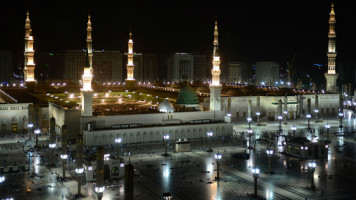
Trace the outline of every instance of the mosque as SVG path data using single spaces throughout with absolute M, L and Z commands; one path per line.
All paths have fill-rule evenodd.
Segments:
M 140 85 L 136 83 L 133 76 L 135 68 L 133 61 L 133 35 L 130 29 L 128 44 L 127 78 L 124 84 L 113 86 L 105 86 L 96 84 L 92 80 L 96 73 L 93 69 L 92 30 L 90 14 L 88 18 L 87 27 L 87 61 L 83 71 L 81 85 L 54 85 L 36 83 L 34 76 L 35 68 L 32 30 L 30 25 L 29 12 L 27 14 L 25 29 L 25 63 L 24 72 L 25 84 L 17 88 L 0 88 L 0 100 L 7 104 L 0 104 L 1 133 L 31 132 L 32 129 L 39 129 L 43 133 L 48 132 L 49 118 L 54 118 L 56 135 L 61 136 L 63 124 L 68 126 L 69 140 L 74 140 L 79 133 L 83 133 L 84 145 L 89 146 L 115 144 L 115 138 L 122 138 L 122 144 L 132 144 L 162 141 L 165 134 L 169 134 L 171 140 L 185 140 L 200 139 L 207 136 L 206 132 L 213 132 L 215 136 L 231 136 L 233 132 L 231 117 L 243 120 L 250 116 L 253 120 L 277 120 L 281 116 L 287 119 L 302 118 L 308 114 L 317 115 L 321 118 L 325 116 L 336 116 L 343 104 L 341 96 L 336 93 L 336 82 L 338 75 L 335 71 L 336 54 L 335 13 L 332 5 L 329 22 L 328 71 L 325 75 L 327 82 L 326 93 L 317 91 L 308 91 L 285 88 L 229 84 L 220 82 L 220 61 L 218 37 L 218 25 L 216 20 L 214 29 L 212 79 L 208 84 L 180 83 L 180 87 L 175 87 L 176 83 L 165 84 L 155 83 L 148 85 Z

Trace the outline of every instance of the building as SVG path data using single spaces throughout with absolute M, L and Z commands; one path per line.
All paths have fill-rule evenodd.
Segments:
M 50 52 L 47 52 L 43 53 L 38 53 L 37 56 L 37 62 L 36 73 L 36 78 L 38 81 L 55 80 L 63 80 L 64 78 L 64 67 L 63 69 L 64 63 L 64 57 L 63 53 Z
M 207 63 L 207 59 L 206 55 L 202 55 L 194 54 L 193 69 L 193 80 L 195 81 L 199 80 L 200 81 L 207 81 L 207 68 L 208 70 Z
M 94 77 L 94 81 L 101 82 L 112 81 L 116 81 L 121 82 L 123 81 L 122 74 L 123 62 L 123 57 L 122 53 L 119 52 L 121 51 L 94 51 L 93 56 L 93 70 L 97 72 Z
M 243 73 L 242 70 L 241 63 L 239 62 L 230 62 L 228 63 L 229 69 L 229 82 L 232 83 L 241 83 L 243 81 L 242 78 Z
M 266 85 L 270 86 L 275 85 L 276 80 L 278 83 L 280 79 L 280 67 L 279 63 L 275 62 L 257 62 L 255 66 L 255 72 L 256 78 L 255 76 L 256 84 L 259 85 Z
M 0 50 L 0 82 L 10 82 L 12 79 L 12 52 L 9 50 Z
M 170 67 L 169 71 L 173 71 L 172 77 L 168 78 L 172 81 L 191 81 L 193 80 L 194 58 L 193 54 L 189 53 L 175 53 L 171 58 L 170 63 Z
M 144 72 L 144 57 L 142 53 L 134 53 L 133 60 L 134 72 L 133 70 L 134 76 L 134 80 L 138 82 L 144 82 L 145 73 Z
M 250 83 L 252 79 L 252 67 L 246 63 L 244 62 L 230 62 L 228 63 L 229 75 L 228 82 L 233 83 Z
M 252 118 L 257 119 L 256 113 L 259 112 L 261 119 L 265 116 L 265 120 L 276 120 L 282 108 L 280 108 L 279 102 L 281 99 L 283 106 L 286 101 L 286 110 L 288 113 L 287 119 L 294 119 L 305 116 L 309 111 L 309 107 L 311 111 L 317 109 L 319 110 L 318 117 L 336 116 L 338 112 L 339 102 L 339 94 L 312 94 L 298 95 L 296 94 L 285 97 L 286 96 L 236 96 L 231 92 L 235 89 L 229 89 L 225 95 L 232 94 L 230 97 L 224 96 L 221 97 L 221 109 L 226 112 L 230 111 L 229 113 L 234 117 L 244 119 L 248 116 L 250 111 Z M 209 105 L 209 99 L 207 96 L 204 100 L 203 106 L 206 107 Z M 318 103 L 316 104 L 315 97 L 318 96 Z M 251 106 L 249 109 L 249 101 L 251 101 Z
M 101 50 L 103 51 L 93 51 L 93 69 L 95 76 L 93 77 L 94 81 L 100 82 L 113 81 L 119 81 L 119 82 L 123 81 L 122 73 L 123 63 L 123 54 L 119 51 L 107 51 Z M 65 75 L 65 79 L 70 80 L 77 82 L 80 80 L 83 72 L 83 68 L 85 64 L 86 60 L 85 51 L 81 50 L 69 50 L 65 52 L 64 57 Z
M 159 75 L 158 64 L 158 58 L 157 54 L 144 54 L 143 57 L 143 70 L 144 74 L 143 78 L 143 82 L 152 82 L 159 79 L 158 73 Z

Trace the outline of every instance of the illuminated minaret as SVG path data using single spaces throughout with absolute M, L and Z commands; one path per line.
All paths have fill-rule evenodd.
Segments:
M 87 47 L 89 62 L 90 68 L 92 71 L 92 60 L 93 56 L 92 45 L 92 33 L 91 20 L 90 13 L 88 14 L 87 31 L 87 37 L 86 41 L 87 43 Z
M 328 51 L 327 55 L 328 59 L 328 71 L 325 75 L 327 85 L 326 90 L 328 92 L 332 93 L 336 93 L 337 83 L 338 74 L 337 74 L 335 69 L 336 65 L 336 54 L 337 56 L 336 49 L 336 35 L 335 28 L 336 22 L 334 8 L 334 4 L 332 1 L 331 6 L 330 16 L 329 23 L 329 28 L 328 39 L 329 37 L 328 44 Z
M 86 64 L 84 67 L 84 73 L 82 77 L 83 86 L 81 90 L 81 96 L 82 104 L 81 115 L 84 116 L 92 116 L 92 101 L 93 91 L 91 87 L 92 79 L 93 79 L 92 68 L 92 46 L 91 29 L 90 14 L 88 15 L 87 32 L 87 45 Z
M 220 67 L 220 57 L 218 51 L 218 30 L 217 21 L 215 21 L 214 40 L 213 45 L 214 43 L 213 56 L 213 68 L 211 72 L 212 72 L 212 80 L 210 86 L 210 111 L 220 111 L 221 109 L 221 92 L 222 86 L 220 83 L 220 76 L 221 72 Z
M 32 31 L 30 23 L 29 15 L 29 11 L 27 11 L 27 15 L 25 27 L 25 43 L 24 62 L 24 81 L 27 83 L 34 82 L 36 81 L 34 75 L 35 66 L 34 59 L 34 51 L 33 47 L 34 41 L 32 34 Z
M 127 60 L 128 58 L 127 69 L 127 77 L 126 82 L 127 80 L 131 81 L 134 81 L 134 72 L 133 55 L 133 44 L 132 33 L 130 29 L 128 44 L 128 51 L 127 56 L 128 56 Z

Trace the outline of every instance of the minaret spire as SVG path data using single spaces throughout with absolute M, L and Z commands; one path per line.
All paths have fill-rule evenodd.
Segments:
M 335 29 L 336 21 L 334 7 L 334 3 L 332 0 L 331 4 L 331 8 L 329 22 L 328 44 L 328 50 L 327 54 L 328 60 L 328 70 L 326 74 L 325 75 L 327 82 L 327 89 L 326 87 L 327 92 L 330 92 L 335 93 L 336 91 L 336 83 L 338 76 L 336 72 L 336 58 L 337 54 L 336 49 L 336 33 Z
M 213 55 L 215 55 L 218 50 L 218 43 L 219 45 L 218 40 L 218 27 L 217 20 L 215 20 L 214 36 L 214 40 L 213 45 L 214 43 Z
M 87 31 L 87 50 L 85 56 L 86 62 L 84 68 L 84 72 L 82 76 L 82 80 L 83 86 L 81 90 L 81 97 L 82 103 L 81 116 L 92 116 L 92 99 L 93 91 L 91 87 L 92 80 L 93 78 L 92 59 L 93 55 L 92 48 L 92 38 L 91 33 L 92 27 L 91 29 L 90 13 L 88 14 Z
M 25 43 L 24 62 L 24 81 L 27 82 L 34 82 L 36 81 L 34 75 L 35 66 L 34 59 L 34 51 L 33 47 L 34 41 L 32 34 L 32 32 L 29 15 L 29 11 L 28 9 L 26 13 L 25 28 Z
M 220 58 L 218 50 L 218 27 L 217 20 L 215 21 L 214 36 L 214 40 L 213 45 L 214 43 L 213 58 L 213 63 L 212 76 L 212 80 L 211 85 L 220 85 L 220 73 L 221 75 L 220 66 Z
M 89 60 L 90 68 L 92 71 L 92 60 L 93 56 L 92 45 L 92 31 L 91 20 L 90 9 L 88 12 L 87 32 L 87 40 L 86 38 L 87 45 L 87 49 Z
M 218 28 L 217 19 L 215 22 L 214 34 L 214 38 L 213 45 L 214 45 L 213 52 L 213 59 L 212 64 L 213 62 L 213 67 L 211 71 L 212 75 L 212 79 L 209 89 L 210 87 L 210 111 L 221 111 L 221 92 L 222 86 L 220 83 L 220 76 L 221 72 L 220 67 L 220 58 L 218 50 Z
M 127 57 L 128 55 L 127 72 L 127 80 L 129 81 L 133 81 L 134 79 L 134 72 L 133 55 L 134 57 L 133 50 L 133 43 L 131 27 L 130 28 L 128 44 L 128 50 Z

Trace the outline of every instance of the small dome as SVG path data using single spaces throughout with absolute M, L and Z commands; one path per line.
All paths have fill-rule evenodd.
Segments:
M 174 112 L 174 108 L 173 104 L 168 100 L 166 99 L 164 100 L 159 104 L 158 109 L 161 113 L 162 112 L 169 113 Z
M 232 89 L 228 89 L 226 92 L 226 95 L 233 96 L 238 96 L 242 95 L 242 93 L 240 89 L 236 88 L 230 88 Z
M 193 88 L 188 85 L 185 85 L 180 91 L 178 95 L 177 102 L 177 104 L 186 105 L 194 105 L 199 104 L 199 101 L 196 92 Z
M 204 85 L 201 86 L 196 89 L 197 92 L 210 93 L 210 90 L 208 86 Z
M 180 89 L 182 87 L 182 83 L 178 82 L 176 83 L 171 84 L 171 87 L 175 89 Z
M 162 82 L 158 81 L 156 81 L 152 83 L 152 85 L 160 87 L 165 87 L 165 86 Z

